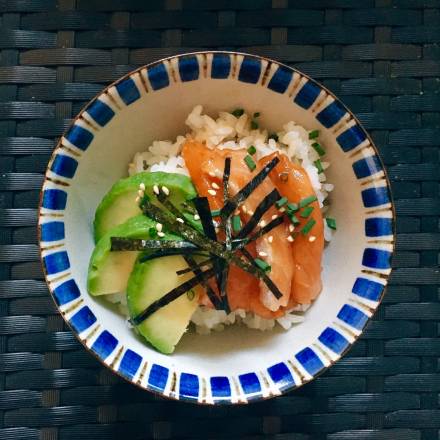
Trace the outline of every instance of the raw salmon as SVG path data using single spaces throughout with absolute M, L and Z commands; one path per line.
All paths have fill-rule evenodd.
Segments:
M 284 309 L 289 303 L 294 268 L 292 250 L 290 244 L 287 240 L 288 233 L 287 224 L 282 224 L 257 240 L 255 252 L 258 257 L 265 260 L 271 267 L 269 276 L 282 293 L 282 297 L 277 299 L 262 281 L 260 282 L 254 277 L 231 264 L 227 288 L 229 301 L 231 309 L 242 308 L 267 318 L 280 316 L 284 314 Z M 211 209 L 220 209 L 223 205 L 222 180 L 225 160 L 226 156 L 231 158 L 231 170 L 229 184 L 230 195 L 234 195 L 253 178 L 264 165 L 258 164 L 255 170 L 251 171 L 244 161 L 246 150 L 210 149 L 197 141 L 187 141 L 183 147 L 182 154 L 192 179 L 200 195 L 208 197 Z M 270 179 L 266 179 L 252 193 L 240 209 L 240 216 L 244 224 L 251 216 L 262 199 L 273 190 L 274 186 Z M 262 219 L 266 223 L 270 222 L 273 216 L 278 214 L 274 206 L 266 212 Z
M 321 263 L 324 244 L 323 219 L 318 202 L 316 201 L 308 205 L 314 208 L 309 218 L 313 218 L 316 222 L 308 234 L 304 235 L 299 233 L 291 245 L 295 269 L 291 289 L 291 302 L 301 304 L 310 304 L 319 294 L 322 288 L 321 275 Z M 282 196 L 286 197 L 291 202 L 298 204 L 300 200 L 315 194 L 314 190 L 305 170 L 301 166 L 293 164 L 286 155 L 279 153 L 274 153 L 261 159 L 260 164 L 265 165 L 276 156 L 281 160 L 269 175 L 271 180 Z M 298 232 L 309 219 L 302 219 L 298 214 L 301 224 L 295 228 Z

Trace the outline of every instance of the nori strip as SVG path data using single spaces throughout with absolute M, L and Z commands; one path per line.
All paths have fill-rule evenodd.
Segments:
M 211 287 L 208 282 L 209 281 L 202 278 L 199 283 L 204 287 L 209 298 L 211 302 L 216 310 L 221 304 L 220 299 L 215 292 Z M 202 272 L 194 258 L 188 255 L 183 257 L 184 258 L 192 272 L 197 276 L 201 276 Z
M 239 240 L 237 240 L 235 248 L 237 249 L 241 249 L 248 244 L 256 240 L 262 236 L 270 232 L 270 231 L 278 226 L 284 222 L 284 218 L 281 216 L 279 216 L 260 229 L 252 235 Z
M 246 258 L 251 262 L 253 266 L 257 267 L 257 268 L 265 275 L 261 277 L 262 280 L 271 291 L 275 297 L 275 298 L 280 299 L 283 295 L 282 293 L 275 284 L 266 274 L 255 262 L 253 256 L 247 251 L 248 250 L 244 248 L 240 250 Z
M 199 263 L 196 263 L 197 267 L 198 268 L 200 269 L 208 264 L 213 263 L 213 258 L 209 258 Z M 194 270 L 190 267 L 186 267 L 188 268 L 177 270 L 176 273 L 178 275 L 182 275 L 189 272 L 193 271 Z
M 152 253 L 145 253 L 137 260 L 141 263 L 154 259 L 159 258 L 170 256 L 179 255 L 187 255 L 185 254 L 193 255 L 206 256 L 206 254 L 201 253 L 196 250 L 198 249 L 185 249 L 187 250 L 179 249 L 162 249 Z
M 150 240 L 140 239 L 121 237 L 110 237 L 111 243 L 111 251 L 140 251 L 152 249 L 191 249 L 193 252 L 196 247 L 193 243 L 187 241 L 169 240 Z
M 161 308 L 167 305 L 184 294 L 191 289 L 200 284 L 202 280 L 207 280 L 215 275 L 215 269 L 213 268 L 206 271 L 200 273 L 189 280 L 174 288 L 167 293 L 159 299 L 150 304 L 149 306 L 131 320 L 134 325 L 139 325 L 146 319 Z
M 279 200 L 281 196 L 278 191 L 275 189 L 268 194 L 267 194 L 263 200 L 259 204 L 251 217 L 236 236 L 236 238 L 242 238 L 248 235 L 257 225 L 260 220 L 267 211 L 273 206 L 275 202 Z
M 274 157 L 269 163 L 265 165 L 263 169 L 258 172 L 235 196 L 226 201 L 221 211 L 221 216 L 226 218 L 242 203 L 246 200 L 249 196 L 264 180 L 278 163 L 280 158 Z

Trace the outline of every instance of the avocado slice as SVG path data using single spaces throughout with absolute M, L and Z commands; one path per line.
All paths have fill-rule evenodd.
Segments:
M 169 198 L 176 206 L 180 208 L 182 203 L 191 199 L 197 196 L 196 191 L 189 177 L 181 174 L 161 172 L 142 172 L 127 178 L 122 179 L 115 183 L 108 193 L 104 197 L 96 210 L 94 222 L 94 235 L 96 243 L 112 228 L 124 222 L 128 219 L 141 213 L 138 205 L 135 201 L 141 182 L 146 186 L 145 194 L 151 197 L 154 203 L 156 199 L 153 195 L 153 188 L 156 184 L 160 189 L 163 185 L 170 190 Z
M 189 267 L 182 256 L 168 256 L 141 263 L 138 259 L 130 276 L 127 287 L 127 303 L 131 318 L 135 317 L 153 302 L 161 297 L 171 290 L 194 276 L 191 272 L 178 276 L 175 271 Z M 191 317 L 198 305 L 198 296 L 197 289 L 194 289 L 161 308 L 136 327 L 139 333 L 146 338 L 149 343 L 162 353 L 169 354 L 173 352 L 177 344 L 188 327 Z

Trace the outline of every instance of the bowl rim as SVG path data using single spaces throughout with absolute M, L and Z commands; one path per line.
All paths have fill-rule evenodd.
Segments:
M 51 154 L 45 172 L 43 181 L 40 188 L 37 215 L 37 233 L 39 258 L 46 285 L 57 310 L 75 337 L 88 352 L 103 366 L 129 383 L 142 390 L 153 394 L 167 400 L 205 406 L 234 405 L 245 405 L 275 398 L 300 388 L 320 376 L 347 354 L 347 353 L 364 333 L 366 327 L 381 305 L 388 287 L 393 267 L 388 274 L 380 276 L 384 283 L 376 305 L 359 334 L 353 334 L 353 339 L 335 360 L 329 358 L 329 364 L 324 366 L 320 371 L 311 375 L 310 379 L 305 378 L 301 383 L 290 385 L 282 389 L 279 394 L 260 395 L 251 399 L 224 400 L 220 401 L 214 399 L 212 402 L 196 399 L 180 399 L 173 395 L 168 395 L 151 387 L 144 387 L 139 383 L 125 376 L 113 366 L 106 364 L 102 358 L 92 350 L 73 328 L 66 316 L 60 309 L 49 281 L 43 258 L 44 249 L 42 245 L 41 228 L 40 220 L 42 216 L 42 206 L 44 187 L 48 180 L 47 173 L 50 165 L 60 149 L 64 137 L 71 129 L 86 109 L 101 96 L 108 93 L 108 90 L 144 69 L 148 69 L 169 60 L 198 55 L 218 54 L 240 56 L 262 60 L 281 66 L 307 79 L 329 95 L 345 110 L 361 129 L 373 150 L 383 172 L 389 199 L 391 214 L 391 225 L 392 229 L 390 259 L 393 259 L 396 248 L 396 211 L 390 179 L 379 151 L 372 138 L 354 113 L 331 91 L 321 83 L 296 68 L 284 63 L 265 56 L 238 51 L 218 50 L 202 50 L 179 53 L 158 59 L 133 69 L 109 84 L 101 90 L 82 107 L 62 133 Z

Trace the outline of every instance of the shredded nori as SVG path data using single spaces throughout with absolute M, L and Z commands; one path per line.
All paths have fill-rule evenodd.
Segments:
M 123 237 L 110 237 L 111 243 L 111 251 L 141 251 L 153 249 L 191 249 L 193 252 L 196 247 L 193 243 L 187 241 L 171 240 L 151 240 L 139 239 Z
M 142 263 L 158 258 L 177 255 L 183 255 L 187 254 L 192 255 L 206 256 L 206 254 L 201 253 L 194 249 L 189 250 L 189 249 L 184 250 L 182 249 L 163 249 L 150 253 L 146 252 L 139 257 L 138 262 Z
M 159 299 L 150 304 L 147 308 L 140 313 L 131 320 L 134 325 L 139 325 L 146 319 L 154 313 L 163 307 L 167 305 L 181 296 L 191 289 L 200 284 L 203 280 L 207 280 L 215 275 L 215 269 L 212 268 L 208 270 L 200 273 L 189 280 L 174 288 L 167 293 Z
M 275 202 L 279 200 L 281 196 L 278 191 L 274 189 L 262 200 L 255 210 L 252 216 L 243 227 L 237 235 L 236 238 L 242 238 L 248 235 L 257 225 L 260 220 L 267 211 L 273 206 Z
M 221 211 L 221 216 L 226 218 L 228 216 L 242 203 L 247 199 L 250 195 L 264 180 L 279 162 L 279 157 L 274 157 L 269 163 L 264 166 L 264 168 L 257 173 L 235 196 L 227 200 L 224 205 Z
M 209 258 L 205 260 L 204 260 L 199 263 L 196 262 L 197 268 L 201 269 L 203 267 L 209 264 L 212 264 L 213 262 L 213 258 Z M 176 273 L 178 275 L 182 275 L 192 271 L 194 270 L 190 267 L 186 267 L 188 268 L 177 270 Z
M 284 222 L 284 218 L 281 216 L 273 220 L 249 237 L 237 240 L 236 248 L 241 249 L 246 245 L 256 240 L 262 236 L 270 232 L 270 231 L 278 226 Z

